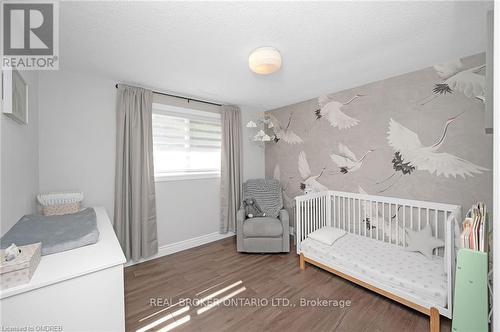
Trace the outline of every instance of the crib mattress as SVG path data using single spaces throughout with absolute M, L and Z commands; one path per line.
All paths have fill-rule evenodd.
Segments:
M 301 244 L 301 250 L 306 257 L 331 267 L 340 266 L 380 282 L 398 290 L 402 291 L 431 304 L 436 304 L 446 308 L 447 298 L 447 281 L 442 257 L 437 256 L 430 260 L 419 253 L 409 252 L 399 247 L 373 239 L 358 235 L 348 233 L 339 239 L 331 246 L 326 245 L 307 237 Z

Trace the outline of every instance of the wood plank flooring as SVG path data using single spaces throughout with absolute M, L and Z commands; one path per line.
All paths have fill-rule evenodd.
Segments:
M 308 264 L 305 271 L 299 271 L 298 258 L 293 247 L 290 254 L 244 254 L 236 252 L 235 238 L 233 237 L 125 268 L 126 331 L 148 330 L 155 331 L 346 331 L 429 331 L 429 317 L 424 315 Z M 304 306 L 306 300 L 313 301 L 317 299 L 331 300 L 327 306 Z M 450 331 L 450 320 L 441 316 L 441 331 Z M 342 306 L 336 301 L 351 300 L 351 306 Z M 204 304 L 194 303 L 194 299 L 205 299 Z M 216 305 L 215 299 L 221 301 Z

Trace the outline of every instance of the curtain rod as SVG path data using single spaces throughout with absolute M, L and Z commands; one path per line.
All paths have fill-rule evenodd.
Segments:
M 187 102 L 193 101 L 208 104 L 216 106 L 223 106 L 220 104 L 216 103 L 198 99 L 185 97 L 183 96 L 176 95 L 164 93 L 162 92 L 153 91 L 153 93 L 166 96 L 182 99 L 189 101 Z M 118 88 L 119 83 L 114 86 L 116 87 L 114 88 Z

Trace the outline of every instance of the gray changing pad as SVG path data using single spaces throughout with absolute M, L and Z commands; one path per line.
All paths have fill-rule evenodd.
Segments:
M 27 215 L 20 219 L 0 240 L 0 247 L 4 249 L 14 243 L 18 246 L 41 242 L 42 244 L 42 255 L 46 255 L 73 249 L 87 245 L 97 243 L 99 236 L 96 220 L 96 214 L 93 208 L 88 208 L 73 214 L 55 216 Z

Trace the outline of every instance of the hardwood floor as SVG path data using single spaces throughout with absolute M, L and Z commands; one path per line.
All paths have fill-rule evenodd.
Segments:
M 126 331 L 146 330 L 201 331 L 414 331 L 429 331 L 429 317 L 412 310 L 313 266 L 307 264 L 306 270 L 301 272 L 298 265 L 299 260 L 293 249 L 290 254 L 244 254 L 236 252 L 235 238 L 228 238 L 223 240 L 129 267 L 125 269 Z M 306 300 L 313 301 L 319 299 L 330 300 L 329 306 L 304 306 Z M 441 331 L 450 331 L 450 320 L 441 317 Z M 351 306 L 340 306 L 340 300 L 351 300 Z M 219 299 L 219 305 L 208 306 Z M 203 304 L 193 302 L 205 298 Z

